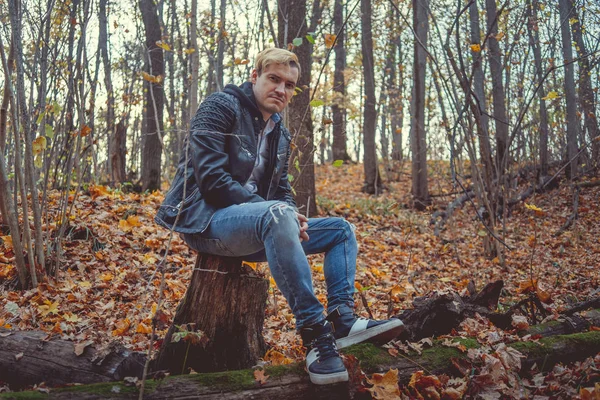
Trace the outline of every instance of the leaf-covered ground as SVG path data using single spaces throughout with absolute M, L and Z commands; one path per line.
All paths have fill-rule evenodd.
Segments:
M 510 216 L 498 227 L 499 236 L 511 249 L 506 251 L 504 267 L 498 258 L 490 259 L 483 254 L 483 242 L 486 232 L 470 202 L 456 211 L 438 238 L 430 221 L 433 212 L 453 200 L 460 189 L 451 186 L 450 180 L 444 173 L 449 167 L 441 163 L 431 165 L 430 193 L 435 194 L 433 207 L 425 212 L 416 212 L 406 206 L 410 200 L 410 174 L 405 169 L 398 182 L 386 183 L 388 191 L 377 197 L 362 195 L 362 165 L 322 166 L 317 168 L 317 199 L 321 215 L 343 216 L 355 225 L 360 248 L 357 270 L 357 314 L 386 318 L 410 307 L 412 298 L 437 290 L 465 292 L 470 279 L 479 289 L 489 282 L 501 279 L 505 281 L 500 307 L 509 307 L 531 291 L 535 292 L 553 315 L 574 303 L 599 295 L 600 247 L 600 187 L 582 188 L 579 201 L 579 217 L 563 235 L 554 236 L 572 212 L 572 190 L 566 183 L 556 190 L 534 195 L 513 209 Z M 156 309 L 161 276 L 155 269 L 163 256 L 171 235 L 152 221 L 162 198 L 162 194 L 140 195 L 92 186 L 78 196 L 70 220 L 68 234 L 62 244 L 64 253 L 60 260 L 50 260 L 57 268 L 56 276 L 41 283 L 38 288 L 24 292 L 14 291 L 15 275 L 10 237 L 4 236 L 0 254 L 0 326 L 22 330 L 37 329 L 86 345 L 101 346 L 116 340 L 134 350 L 146 351 L 149 343 L 152 316 Z M 474 359 L 486 361 L 471 381 L 419 375 L 405 388 L 389 387 L 389 377 L 370 376 L 373 391 L 382 386 L 386 396 L 416 396 L 414 391 L 433 390 L 447 398 L 459 398 L 466 393 L 478 393 L 484 398 L 548 396 L 566 398 L 600 396 L 600 388 L 597 383 L 600 356 L 575 366 L 561 367 L 546 375 L 539 374 L 526 381 L 516 376 L 518 356 L 508 350 L 502 352 L 496 347 L 485 354 L 473 354 Z M 294 319 L 281 294 L 271 287 L 264 335 L 271 348 L 264 358 L 274 364 L 303 360 L 303 349 L 294 328 Z M 187 286 L 195 256 L 177 235 L 173 235 L 166 263 L 163 311 L 171 318 Z M 322 256 L 310 257 L 317 296 L 325 302 Z M 465 321 L 458 334 L 467 336 L 495 329 L 485 321 Z M 55 215 L 51 215 L 44 229 L 52 235 L 56 233 Z M 49 204 L 58 204 L 60 193 L 50 192 Z M 260 264 L 255 267 L 268 277 L 268 265 Z M 392 354 L 403 347 L 389 349 Z

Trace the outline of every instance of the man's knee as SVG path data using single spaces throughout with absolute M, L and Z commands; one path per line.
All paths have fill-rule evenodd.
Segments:
M 283 202 L 278 201 L 269 206 L 269 214 L 266 216 L 270 217 L 270 228 L 283 232 L 289 232 L 298 235 L 300 226 L 296 213 L 293 207 Z

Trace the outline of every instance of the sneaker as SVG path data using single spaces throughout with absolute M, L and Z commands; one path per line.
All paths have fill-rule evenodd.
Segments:
M 394 318 L 388 320 L 378 321 L 362 318 L 357 318 L 354 314 L 352 309 L 346 305 L 341 305 L 332 311 L 326 318 L 332 323 L 337 346 L 340 349 L 359 343 L 366 341 L 380 343 L 386 343 L 400 335 L 404 330 L 404 325 L 400 319 Z
M 323 385 L 349 381 L 348 373 L 338 352 L 332 332 L 331 323 L 326 320 L 319 323 L 300 329 L 304 345 L 307 349 L 306 364 L 312 384 Z

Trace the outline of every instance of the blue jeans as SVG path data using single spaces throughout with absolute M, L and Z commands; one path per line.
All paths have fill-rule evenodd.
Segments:
M 310 254 L 325 253 L 324 272 L 327 289 L 328 309 L 332 310 L 343 303 L 353 308 L 353 299 L 357 249 L 357 245 L 353 226 L 342 218 L 311 218 L 308 222 L 309 241 L 299 242 L 300 225 L 293 208 L 280 201 L 266 201 L 255 203 L 246 203 L 221 209 L 215 213 L 206 231 L 195 234 L 182 234 L 183 238 L 190 247 L 200 252 L 224 256 L 235 256 L 251 262 L 267 261 L 276 284 L 287 300 L 296 319 L 297 329 L 320 322 L 325 318 L 323 306 L 316 297 L 313 290 L 311 271 L 306 255 Z

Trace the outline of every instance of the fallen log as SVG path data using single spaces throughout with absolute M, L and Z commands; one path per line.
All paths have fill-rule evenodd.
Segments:
M 272 399 L 343 399 L 350 398 L 360 381 L 326 387 L 318 387 L 311 385 L 301 363 L 287 366 L 266 367 L 264 372 L 268 377 L 264 385 L 257 382 L 251 369 L 243 370 L 168 377 L 160 381 L 148 380 L 145 385 L 145 399 L 232 399 L 258 398 L 267 400 Z M 447 347 L 437 340 L 432 347 L 426 349 L 419 355 L 415 353 L 404 357 L 394 358 L 384 349 L 367 344 L 353 346 L 343 351 L 347 355 L 352 355 L 361 360 L 361 368 L 365 373 L 384 372 L 392 368 L 398 369 L 399 383 L 406 384 L 415 371 L 423 370 L 428 374 L 446 374 L 455 376 L 462 374 L 456 366 L 461 359 L 468 363 L 467 354 L 454 347 Z M 518 342 L 509 344 L 526 357 L 522 362 L 521 374 L 526 374 L 534 363 L 548 371 L 558 362 L 565 363 L 580 360 L 600 352 L 600 332 L 593 331 L 584 333 L 556 336 L 541 339 L 537 342 Z M 137 399 L 137 389 L 120 382 L 56 389 L 52 389 L 47 398 L 54 399 Z M 454 339 L 467 348 L 479 347 L 475 339 Z M 25 393 L 21 392 L 19 398 L 27 398 Z M 40 395 L 36 392 L 32 392 L 32 397 Z
M 0 331 L 0 380 L 9 384 L 12 389 L 17 389 L 44 382 L 51 386 L 55 386 L 78 383 L 82 384 L 120 380 L 128 376 L 135 376 L 141 378 L 145 358 L 145 354 L 130 351 L 116 344 L 102 349 L 96 349 L 90 346 L 85 347 L 80 355 L 75 354 L 76 342 L 58 339 L 48 339 L 48 333 L 37 331 Z

